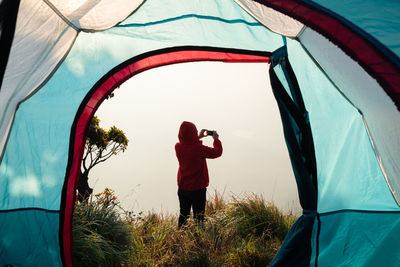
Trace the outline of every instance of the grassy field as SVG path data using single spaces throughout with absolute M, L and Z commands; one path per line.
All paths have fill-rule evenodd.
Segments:
M 177 224 L 177 215 L 149 213 L 149 214 L 124 212 L 120 207 L 112 190 L 107 189 L 102 193 L 97 195 L 86 204 L 77 204 L 75 209 L 73 226 L 74 244 L 74 262 L 76 266 L 246 266 L 266 266 L 274 256 L 281 245 L 285 236 L 296 218 L 290 214 L 284 214 L 275 206 L 264 201 L 262 197 L 254 195 L 239 199 L 233 197 L 228 200 L 223 199 L 217 192 L 207 203 L 205 223 L 199 224 L 190 219 L 186 227 L 178 229 Z

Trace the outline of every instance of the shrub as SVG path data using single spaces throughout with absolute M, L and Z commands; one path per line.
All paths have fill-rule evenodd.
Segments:
M 73 260 L 75 266 L 121 266 L 121 264 L 129 264 L 132 232 L 129 226 L 122 217 L 119 206 L 119 202 L 111 189 L 106 188 L 103 192 L 90 199 L 86 202 L 76 203 L 73 219 Z

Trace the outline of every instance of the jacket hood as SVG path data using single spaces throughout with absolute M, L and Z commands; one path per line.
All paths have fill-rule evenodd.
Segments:
M 194 124 L 190 122 L 185 121 L 181 124 L 178 136 L 180 143 L 189 144 L 195 144 L 200 142 L 198 135 L 197 129 L 195 125 Z

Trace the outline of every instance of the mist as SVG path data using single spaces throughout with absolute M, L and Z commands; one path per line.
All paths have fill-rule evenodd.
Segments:
M 266 201 L 272 202 L 283 210 L 296 213 L 300 211 L 296 186 L 285 142 L 278 108 L 271 89 L 268 74 L 268 63 L 238 63 L 198 62 L 176 64 L 149 70 L 134 76 L 114 91 L 115 96 L 103 102 L 96 114 L 101 120 L 100 124 L 104 129 L 114 125 L 123 130 L 130 141 L 126 151 L 111 158 L 93 169 L 89 176 L 89 182 L 95 193 L 102 192 L 106 186 L 114 190 L 124 208 L 133 212 L 150 211 L 169 213 L 177 213 L 179 208 L 176 179 L 178 166 L 174 148 L 181 122 L 185 120 L 195 123 L 199 130 L 203 128 L 218 131 L 224 151 L 220 158 L 207 160 L 210 178 L 207 197 L 211 197 L 216 190 L 228 200 L 231 196 L 240 197 L 253 194 L 262 195 Z M 212 138 L 207 136 L 202 143 L 212 146 Z

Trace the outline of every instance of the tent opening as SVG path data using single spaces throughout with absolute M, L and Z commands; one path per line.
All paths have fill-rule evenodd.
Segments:
M 269 61 L 269 54 L 250 51 L 235 51 L 232 53 L 225 51 L 202 51 L 184 50 L 176 52 L 165 52 L 147 57 L 142 56 L 138 59 L 131 59 L 129 63 L 125 62 L 108 73 L 95 85 L 83 102 L 76 117 L 72 133 L 73 141 L 74 146 L 70 148 L 69 175 L 66 180 L 64 190 L 73 190 L 76 186 L 76 177 L 78 174 L 83 151 L 84 139 L 84 133 L 91 118 L 99 106 L 107 95 L 126 80 L 138 73 L 153 67 L 175 63 L 194 61 L 205 61 L 242 62 L 263 62 L 265 63 Z M 64 255 L 66 259 L 71 258 L 66 255 L 71 252 L 64 248 L 70 248 L 69 242 L 71 225 L 71 217 L 72 214 L 73 202 L 71 206 L 71 199 L 63 199 L 65 206 L 65 213 L 63 231 Z M 268 65 L 264 64 L 265 67 L 264 74 L 266 78 L 268 75 Z M 175 187 L 175 172 L 172 178 L 172 183 Z M 264 133 L 264 138 L 268 138 L 268 131 Z M 247 134 L 239 131 L 239 135 L 245 135 Z M 271 90 L 265 87 L 264 91 Z M 174 142 L 170 145 L 173 149 Z M 290 163 L 287 167 L 291 170 Z M 140 88 L 136 88 L 132 90 L 140 90 Z M 203 127 L 201 124 L 197 127 Z M 175 132 L 179 129 L 176 127 Z M 177 64 L 177 66 L 185 64 Z M 211 100 L 214 97 L 210 96 Z M 280 194 L 276 191 L 275 194 Z
M 209 160 L 211 180 L 208 193 L 212 193 L 215 189 L 226 196 L 232 193 L 239 195 L 246 192 L 263 193 L 267 201 L 272 201 L 286 210 L 298 209 L 297 192 L 289 159 L 284 140 L 279 112 L 270 87 L 267 63 L 241 63 L 229 64 L 217 62 L 192 62 L 160 67 L 136 75 L 127 81 L 114 91 L 114 97 L 103 102 L 96 113 L 102 127 L 106 129 L 114 125 L 124 131 L 130 141 L 126 151 L 93 168 L 89 182 L 95 193 L 101 193 L 105 187 L 111 187 L 128 210 L 144 211 L 153 209 L 164 212 L 175 213 L 178 209 L 177 199 L 175 195 L 177 164 L 174 148 L 180 123 L 184 120 L 192 120 L 199 129 L 206 128 L 217 130 L 226 149 L 224 156 L 216 160 Z M 203 143 L 212 147 L 212 138 L 204 138 Z M 150 197 L 157 192 L 157 198 Z

